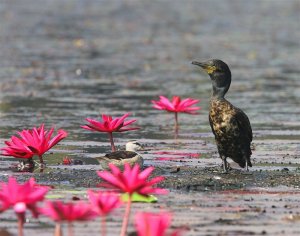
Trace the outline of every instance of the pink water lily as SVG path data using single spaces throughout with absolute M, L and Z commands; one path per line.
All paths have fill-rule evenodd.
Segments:
M 0 182 L 0 213 L 10 208 L 13 208 L 18 218 L 18 223 L 19 235 L 23 235 L 23 225 L 25 221 L 25 214 L 27 209 L 30 210 L 33 216 L 36 217 L 38 216 L 39 212 L 37 208 L 37 202 L 43 201 L 47 192 L 49 191 L 49 188 L 44 186 L 38 186 L 35 182 L 34 178 L 30 178 L 28 181 L 23 184 L 19 184 L 14 177 L 10 177 L 7 183 L 4 182 Z
M 176 113 L 180 112 L 192 114 L 197 114 L 196 111 L 202 109 L 199 107 L 192 107 L 193 105 L 198 103 L 200 100 L 189 98 L 183 99 L 183 100 L 178 96 L 173 96 L 172 101 L 171 101 L 167 98 L 163 96 L 159 96 L 160 100 L 158 101 L 152 100 L 152 102 L 154 105 L 153 107 L 159 110 L 165 110 L 170 112 L 174 112 Z
M 55 221 L 60 222 L 84 221 L 93 219 L 97 217 L 97 213 L 91 208 L 91 205 L 83 202 L 78 202 L 74 203 L 70 202 L 65 203 L 61 201 L 57 200 L 58 201 L 49 201 L 45 202 L 45 206 L 39 210 L 41 213 L 49 217 Z
M 131 194 L 136 192 L 142 195 L 157 194 L 165 194 L 169 192 L 164 189 L 159 188 L 155 188 L 152 186 L 164 180 L 164 177 L 162 176 L 155 177 L 150 180 L 147 180 L 153 171 L 155 167 L 149 167 L 144 170 L 140 171 L 140 167 L 137 163 L 132 167 L 127 163 L 125 163 L 123 172 L 117 167 L 113 164 L 109 164 L 110 170 L 112 171 L 97 171 L 98 176 L 105 180 L 109 186 L 116 188 L 125 193 Z
M 58 130 L 58 134 L 52 138 L 54 131 L 54 127 L 49 130 L 45 130 L 43 123 L 39 128 L 34 127 L 34 128 L 30 130 L 24 130 L 16 133 L 20 136 L 19 137 L 15 136 L 11 136 L 11 141 L 5 141 L 6 147 L 2 148 L 2 154 L 6 156 L 12 156 L 18 158 L 27 158 L 25 159 L 31 158 L 35 155 L 38 155 L 41 165 L 43 162 L 43 154 L 54 146 L 67 136 L 67 132 L 63 130 Z
M 106 235 L 106 216 L 111 213 L 114 209 L 118 208 L 122 203 L 118 194 L 111 192 L 95 192 L 91 190 L 88 190 L 88 194 L 89 200 L 93 208 L 102 218 L 101 224 L 102 226 L 101 228 L 103 236 Z
M 121 236 L 126 236 L 127 226 L 129 221 L 130 213 L 132 198 L 132 194 L 135 192 L 142 195 L 157 194 L 165 194 L 169 192 L 164 189 L 152 187 L 156 184 L 164 180 L 164 177 L 161 176 L 155 177 L 149 180 L 148 179 L 155 168 L 149 167 L 142 171 L 141 172 L 140 167 L 137 163 L 132 167 L 127 163 L 125 163 L 123 172 L 117 167 L 113 164 L 109 164 L 111 172 L 107 171 L 98 171 L 97 174 L 108 183 L 108 186 L 119 189 L 122 192 L 129 194 L 129 199 L 126 206 L 125 215 L 122 226 L 121 232 Z
M 183 230 L 176 230 L 172 232 L 168 233 L 167 232 L 168 228 L 170 227 L 172 216 L 170 213 L 166 212 L 159 213 L 155 213 L 141 212 L 142 213 L 137 213 L 135 216 L 135 226 L 137 233 L 138 236 L 177 236 L 181 235 L 182 231 Z
M 200 101 L 196 99 L 188 98 L 182 100 L 179 96 L 173 96 L 172 101 L 171 101 L 167 98 L 163 96 L 159 96 L 160 100 L 158 101 L 152 100 L 151 102 L 154 104 L 153 108 L 160 110 L 165 110 L 169 112 L 173 112 L 175 115 L 175 131 L 176 137 L 177 137 L 179 125 L 178 122 L 178 113 L 198 114 L 195 112 L 201 109 L 201 107 L 193 106 L 194 105 Z
M 49 201 L 45 202 L 45 206 L 44 207 L 40 209 L 40 213 L 46 216 L 47 216 L 56 222 L 56 232 L 58 231 L 57 235 L 60 235 L 61 223 L 64 222 L 68 222 L 68 235 L 71 236 L 73 235 L 73 229 L 72 222 L 77 221 L 86 221 L 91 220 L 97 217 L 98 214 L 91 208 L 91 205 L 83 202 L 79 202 L 73 203 L 72 202 L 66 203 L 58 200 L 56 201 Z
M 30 210 L 35 218 L 38 216 L 38 212 L 36 208 L 36 203 L 39 201 L 43 201 L 46 193 L 49 191 L 49 187 L 41 186 L 36 185 L 34 178 L 30 178 L 28 181 L 23 184 L 19 184 L 14 177 L 10 177 L 7 183 L 3 182 L 0 183 L 0 200 L 1 204 L 0 211 L 4 211 L 11 207 L 15 207 L 16 204 L 20 203 L 24 203 L 26 208 Z
M 121 203 L 120 197 L 118 194 L 111 192 L 95 192 L 91 190 L 88 190 L 88 194 L 89 200 L 93 208 L 100 216 L 104 216 L 112 212 L 112 211 L 120 206 L 122 202 Z
M 131 113 L 127 113 L 122 116 L 123 117 L 115 118 L 113 120 L 112 116 L 110 116 L 103 114 L 102 117 L 102 121 L 98 121 L 93 119 L 87 118 L 85 119 L 90 123 L 88 124 L 80 127 L 91 131 L 104 132 L 108 133 L 110 138 L 111 145 L 112 151 L 116 150 L 113 139 L 112 133 L 115 132 L 122 132 L 139 129 L 139 127 L 126 127 L 137 121 L 134 119 L 125 121 L 125 120 L 130 114 Z

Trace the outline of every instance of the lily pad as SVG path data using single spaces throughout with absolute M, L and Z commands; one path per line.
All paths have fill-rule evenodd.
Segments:
M 64 195 L 60 194 L 47 194 L 46 198 L 49 199 L 60 199 L 64 198 Z
M 136 193 L 133 193 L 132 198 L 132 202 L 140 202 L 149 203 L 153 203 L 157 202 L 158 198 L 152 195 L 147 195 L 147 196 Z M 121 199 L 123 202 L 127 202 L 129 198 L 129 195 L 126 193 L 125 193 L 121 195 Z

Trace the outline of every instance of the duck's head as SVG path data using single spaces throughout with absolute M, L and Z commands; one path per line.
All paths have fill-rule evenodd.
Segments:
M 130 141 L 126 143 L 126 151 L 132 151 L 134 152 L 138 151 L 143 150 L 143 146 L 138 142 L 135 140 L 131 140 L 133 141 Z
M 213 96 L 223 98 L 230 86 L 231 82 L 231 72 L 227 64 L 221 60 L 217 59 L 213 59 L 203 62 L 193 61 L 192 64 L 199 66 L 205 70 L 208 74 L 210 77 L 212 81 L 213 91 Z

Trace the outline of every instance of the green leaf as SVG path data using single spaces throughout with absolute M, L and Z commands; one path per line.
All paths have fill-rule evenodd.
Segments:
M 140 202 L 149 203 L 153 203 L 157 202 L 158 199 L 155 196 L 151 195 L 146 195 L 148 196 L 137 194 L 139 193 L 133 193 L 132 196 L 132 202 Z M 121 199 L 123 202 L 127 202 L 129 198 L 129 197 L 128 193 L 125 193 L 121 195 Z
M 47 194 L 46 197 L 46 199 L 60 199 L 64 197 L 64 195 L 60 194 Z

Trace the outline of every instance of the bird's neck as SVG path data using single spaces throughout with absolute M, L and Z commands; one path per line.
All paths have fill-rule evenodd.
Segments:
M 227 87 L 217 87 L 213 85 L 212 96 L 213 99 L 223 100 L 229 88 L 229 86 Z
M 126 147 L 126 151 L 137 152 L 135 148 L 130 147 Z
M 212 97 L 218 99 L 224 99 L 225 94 L 226 94 L 229 89 L 231 82 L 231 75 L 228 75 L 224 76 L 223 74 L 213 74 L 215 75 L 211 75 L 212 83 Z

